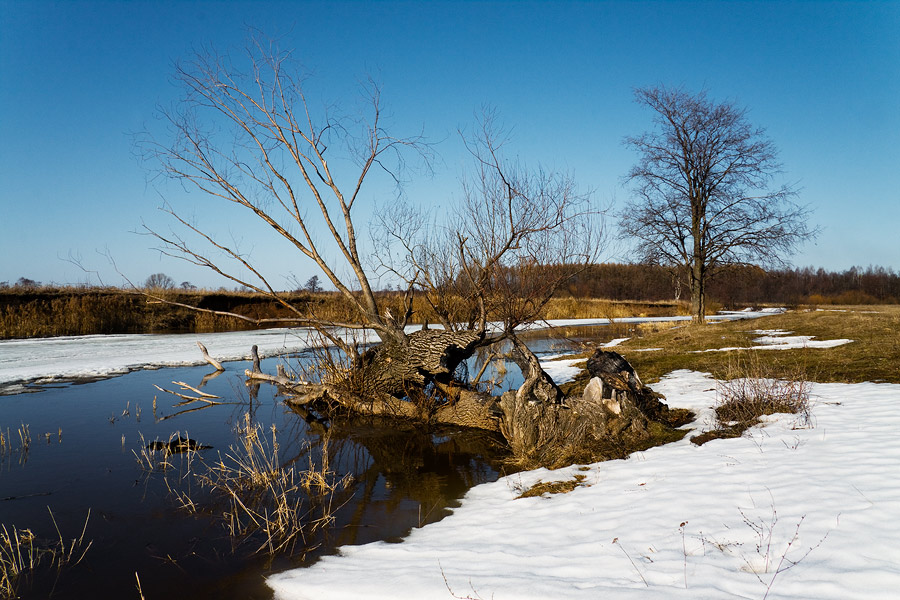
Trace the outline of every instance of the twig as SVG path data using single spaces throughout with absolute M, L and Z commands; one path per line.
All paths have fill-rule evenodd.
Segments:
M 172 383 L 180 386 L 184 389 L 194 392 L 200 396 L 205 398 L 218 399 L 222 397 L 216 395 L 207 393 L 200 390 L 181 381 L 173 381 Z
M 613 539 L 612 543 L 619 546 L 628 559 L 629 560 L 641 579 L 648 588 L 650 587 L 648 583 L 637 566 L 633 560 L 624 548 L 619 542 L 619 538 L 617 537 Z
M 222 404 L 221 402 L 217 402 L 203 397 L 196 397 L 187 395 L 171 390 L 166 389 L 154 384 L 154 387 L 160 391 L 168 393 L 176 396 L 181 398 L 186 401 L 178 404 L 176 406 L 185 404 L 196 401 L 204 402 L 210 404 Z

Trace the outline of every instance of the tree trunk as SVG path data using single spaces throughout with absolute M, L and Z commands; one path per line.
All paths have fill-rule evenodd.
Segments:
M 692 321 L 697 324 L 705 324 L 705 314 L 706 310 L 705 299 L 705 274 L 703 269 L 703 265 L 695 261 L 691 271 L 691 294 L 692 316 Z
M 359 369 L 349 376 L 355 379 L 348 382 L 355 391 L 365 393 L 380 393 L 401 397 L 408 396 L 411 391 L 424 388 L 434 382 L 448 385 L 452 380 L 453 374 L 461 362 L 469 358 L 485 337 L 484 332 L 468 331 L 457 332 L 442 330 L 420 330 L 408 335 L 403 343 L 391 339 L 368 350 L 362 355 Z
M 410 334 L 407 344 L 388 342 L 367 351 L 357 368 L 322 383 L 292 382 L 282 375 L 265 377 L 248 371 L 248 377 L 272 381 L 288 394 L 287 403 L 330 418 L 341 413 L 381 418 L 385 417 L 433 425 L 448 425 L 500 432 L 506 440 L 516 460 L 524 466 L 558 466 L 607 458 L 621 458 L 633 451 L 653 444 L 652 420 L 674 427 L 675 413 L 660 401 L 662 397 L 643 385 L 632 367 L 620 354 L 598 350 L 586 363 L 591 378 L 583 393 L 567 398 L 542 368 L 537 357 L 521 340 L 512 335 L 512 356 L 526 379 L 520 388 L 497 397 L 466 388 L 465 384 L 452 381 L 455 368 L 484 341 L 484 333 L 426 330 Z

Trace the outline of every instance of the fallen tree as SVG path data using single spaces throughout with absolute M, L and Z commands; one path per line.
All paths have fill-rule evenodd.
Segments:
M 389 135 L 383 125 L 380 89 L 369 84 L 367 119 L 336 117 L 307 101 L 306 80 L 287 53 L 277 51 L 270 42 L 252 41 L 243 64 L 231 56 L 207 52 L 177 67 L 175 78 L 186 92 L 177 108 L 161 113 L 172 135 L 166 143 L 147 135 L 138 145 L 163 175 L 200 191 L 221 209 L 232 208 L 261 222 L 313 264 L 344 300 L 348 311 L 343 319 L 321 318 L 313 306 L 295 302 L 277 288 L 250 257 L 168 206 L 164 208 L 181 227 L 181 234 L 147 230 L 161 242 L 160 250 L 211 270 L 245 288 L 267 295 L 288 310 L 290 318 L 260 319 L 181 304 L 199 311 L 237 317 L 259 325 L 292 325 L 310 327 L 320 335 L 321 360 L 314 375 L 301 382 L 282 374 L 264 375 L 256 367 L 248 376 L 280 385 L 293 399 L 329 417 L 349 413 L 482 428 L 502 432 L 517 456 L 532 456 L 547 439 L 561 445 L 576 428 L 597 432 L 602 402 L 566 399 L 518 335 L 520 328 L 535 321 L 550 298 L 574 275 L 596 260 L 601 244 L 598 211 L 569 175 L 528 166 L 503 156 L 504 136 L 491 112 L 484 113 L 475 134 L 463 137 L 474 166 L 462 182 L 462 200 L 437 217 L 399 199 L 380 209 L 371 247 L 361 252 L 356 225 L 358 206 L 372 178 L 382 173 L 396 183 L 409 156 L 429 161 L 431 149 L 420 136 L 400 138 Z M 525 383 L 517 390 L 494 398 L 462 374 L 461 367 L 479 348 L 510 343 L 512 360 L 522 369 Z M 371 278 L 389 278 L 406 290 L 401 310 L 395 316 L 375 292 Z M 442 328 L 408 330 L 415 296 L 423 298 Z M 147 291 L 150 301 L 172 303 L 166 296 Z

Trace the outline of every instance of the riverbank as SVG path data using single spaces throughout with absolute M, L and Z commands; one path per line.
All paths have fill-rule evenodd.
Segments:
M 883 470 L 900 459 L 895 433 L 900 424 L 900 385 L 868 384 L 815 384 L 810 388 L 814 404 L 811 423 L 799 423 L 795 415 L 774 415 L 742 437 L 695 446 L 687 439 L 632 455 L 629 459 L 516 474 L 472 489 L 448 519 L 413 531 L 401 544 L 377 543 L 347 547 L 307 568 L 276 575 L 267 580 L 281 600 L 417 599 L 484 598 L 528 600 L 549 598 L 592 599 L 747 598 L 844 600 L 892 597 L 900 585 L 900 553 L 895 542 L 900 534 L 900 484 Z M 678 370 L 655 385 L 671 406 L 689 408 L 700 415 L 689 437 L 705 429 L 716 395 L 717 382 L 706 374 Z M 519 496 L 537 482 L 571 482 L 570 492 L 525 498 Z
M 698 415 L 685 439 L 617 460 L 550 471 L 542 469 L 517 474 L 473 488 L 452 515 L 439 523 L 416 529 L 401 543 L 348 546 L 308 568 L 275 575 L 267 580 L 280 600 L 295 600 L 495 598 L 568 598 L 659 599 L 695 597 L 845 600 L 891 597 L 900 585 L 900 552 L 895 543 L 900 531 L 894 515 L 900 513 L 900 485 L 884 471 L 900 459 L 895 433 L 900 424 L 900 341 L 900 309 L 892 307 L 839 307 L 833 310 L 790 312 L 760 321 L 722 323 L 703 328 L 676 327 L 614 342 L 614 348 L 626 356 L 671 408 L 688 408 Z M 731 357 L 751 353 L 774 374 L 802 367 L 809 381 L 844 379 L 861 383 L 809 383 L 810 415 L 771 415 L 739 437 L 694 445 L 690 439 L 716 426 L 713 411 L 721 384 L 714 376 L 685 368 L 708 366 L 724 378 Z M 540 482 L 542 489 L 566 492 L 521 497 Z

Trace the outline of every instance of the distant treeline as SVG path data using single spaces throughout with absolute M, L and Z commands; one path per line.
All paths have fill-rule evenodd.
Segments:
M 197 311 L 164 303 L 155 302 L 140 293 L 116 288 L 38 288 L 11 287 L 0 290 L 0 339 L 97 334 L 181 332 L 204 332 L 254 329 L 254 325 L 240 319 Z M 265 296 L 238 292 L 185 292 L 168 290 L 162 293 L 168 300 L 217 311 L 228 311 L 254 318 L 287 316 L 288 311 Z M 310 294 L 294 293 L 289 295 L 294 302 L 317 302 Z
M 237 318 L 212 314 L 154 301 L 140 292 L 111 288 L 73 287 L 61 288 L 45 287 L 26 279 L 31 285 L 0 286 L 0 339 L 96 334 L 175 332 L 205 332 L 253 329 L 256 325 Z M 707 295 L 711 310 L 764 304 L 797 305 L 900 303 L 900 274 L 880 267 L 854 268 L 840 273 L 810 268 L 769 271 L 749 266 L 726 268 L 709 282 Z M 663 267 L 631 264 L 599 264 L 578 272 L 546 307 L 544 318 L 624 317 L 631 314 L 658 315 L 687 314 L 688 284 Z M 290 311 L 265 295 L 246 292 L 169 289 L 153 291 L 169 300 L 210 310 L 230 312 L 255 319 L 294 317 Z M 285 298 L 309 314 L 343 323 L 358 318 L 337 292 L 288 291 Z M 412 322 L 437 321 L 422 297 L 416 298 Z M 381 291 L 383 303 L 396 314 L 402 314 L 402 293 Z M 571 267 L 546 267 L 554 271 Z
M 707 298 L 728 307 L 750 304 L 773 303 L 792 305 L 900 303 L 900 273 L 881 267 L 853 268 L 840 272 L 829 271 L 809 267 L 768 271 L 754 266 L 736 266 L 723 269 L 707 282 Z M 610 263 L 592 266 L 575 276 L 567 287 L 568 294 L 578 297 L 606 298 L 612 300 L 658 301 L 690 298 L 688 279 L 665 268 L 651 265 Z

